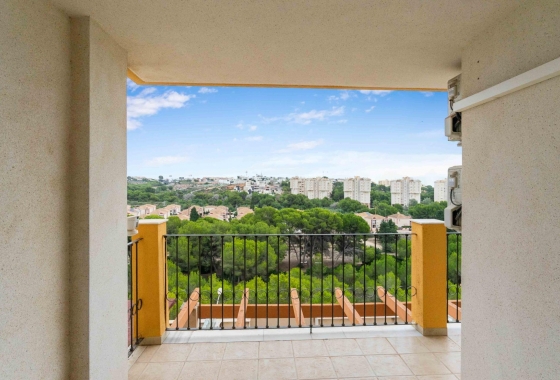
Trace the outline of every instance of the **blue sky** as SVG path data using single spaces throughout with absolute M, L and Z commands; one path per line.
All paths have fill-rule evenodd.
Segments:
M 446 93 L 398 91 L 378 91 L 221 87 L 139 86 L 128 80 L 128 175 L 155 177 L 159 175 L 176 177 L 231 176 L 260 173 L 273 176 L 314 176 L 325 175 L 335 178 L 355 176 L 369 177 L 374 181 L 410 176 L 432 185 L 434 180 L 445 178 L 448 167 L 461 164 L 461 149 L 444 137 L 443 121 L 447 114 Z

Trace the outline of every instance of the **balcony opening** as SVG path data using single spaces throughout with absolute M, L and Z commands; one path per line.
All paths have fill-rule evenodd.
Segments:
M 329 327 L 411 325 L 414 321 L 413 299 L 417 292 L 411 281 L 411 219 L 442 219 L 447 197 L 447 168 L 461 163 L 461 149 L 447 141 L 442 123 L 448 113 L 447 93 L 434 92 L 281 88 L 139 86 L 128 80 L 128 215 L 143 220 L 166 220 L 165 248 L 166 328 L 171 331 L 217 330 L 215 334 L 226 334 L 230 330 L 313 329 Z M 460 234 L 443 235 L 447 243 L 447 268 L 448 322 L 460 322 Z

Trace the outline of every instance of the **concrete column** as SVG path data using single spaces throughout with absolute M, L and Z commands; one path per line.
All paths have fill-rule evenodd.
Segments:
M 72 124 L 69 147 L 70 153 L 69 193 L 70 197 L 70 289 L 69 293 L 70 305 L 70 378 L 75 379 L 123 379 L 127 377 L 127 300 L 126 201 L 126 87 L 127 53 L 89 17 L 71 18 Z
M 427 219 L 425 220 L 412 220 L 411 281 L 415 294 L 412 298 L 412 312 L 416 329 L 426 336 L 447 335 L 447 248 L 446 229 L 442 221 L 438 220 Z
M 165 242 L 163 236 L 166 232 L 166 220 L 150 219 L 152 220 L 140 220 L 138 228 L 138 234 L 133 236 L 132 240 L 142 239 L 138 244 L 138 295 L 142 302 L 142 307 L 138 313 L 139 336 L 143 339 L 141 345 L 150 345 L 161 344 L 165 338 L 169 312 L 166 297 L 166 261 Z

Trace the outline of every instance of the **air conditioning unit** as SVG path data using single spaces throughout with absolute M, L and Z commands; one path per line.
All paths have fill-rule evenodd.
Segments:
M 462 126 L 461 113 L 457 112 L 457 113 L 453 112 L 445 120 L 445 134 L 448 138 L 448 141 L 462 141 L 462 129 L 461 131 Z
M 448 169 L 448 180 L 447 201 L 448 205 L 444 211 L 444 222 L 446 227 L 460 232 L 462 228 L 462 174 L 461 176 L 462 166 L 455 166 Z

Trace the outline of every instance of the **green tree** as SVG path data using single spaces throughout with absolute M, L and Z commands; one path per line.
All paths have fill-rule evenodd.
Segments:
M 338 202 L 338 208 L 344 213 L 353 213 L 367 210 L 367 207 L 355 200 L 353 200 L 349 198 L 346 198 Z
M 394 252 L 395 248 L 394 246 L 396 241 L 397 227 L 395 223 L 391 220 L 387 221 L 383 220 L 380 225 L 378 233 L 383 234 L 395 234 L 393 235 L 381 235 L 378 239 L 382 245 L 383 249 L 387 252 Z
M 331 194 L 331 197 L 333 201 L 337 202 L 343 199 L 344 199 L 343 182 L 335 182 L 333 185 L 333 190 Z
M 197 207 L 192 207 L 191 211 L 190 212 L 190 221 L 196 222 L 200 217 L 200 216 L 196 208 Z

